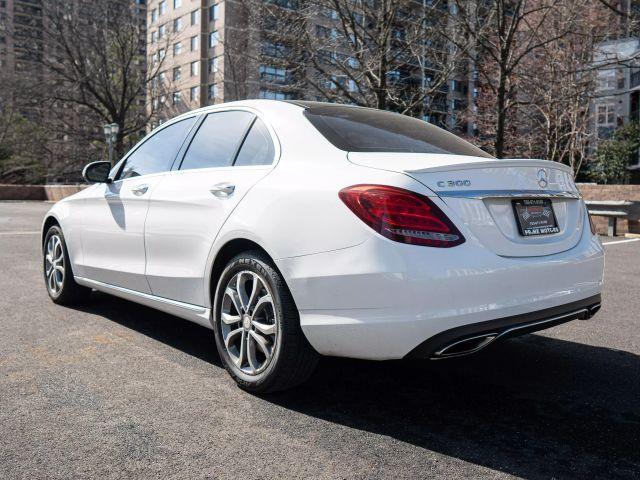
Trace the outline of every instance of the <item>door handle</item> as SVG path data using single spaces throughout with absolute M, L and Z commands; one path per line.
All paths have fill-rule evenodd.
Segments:
M 225 182 L 214 185 L 210 188 L 210 192 L 215 196 L 221 198 L 225 198 L 230 196 L 234 193 L 235 185 Z
M 142 185 L 138 185 L 132 189 L 132 193 L 137 196 L 139 196 L 144 195 L 147 191 L 149 187 L 149 185 L 145 184 L 140 184 Z

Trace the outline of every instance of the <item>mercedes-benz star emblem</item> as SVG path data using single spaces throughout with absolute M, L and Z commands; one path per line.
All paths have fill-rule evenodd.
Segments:
M 547 173 L 545 169 L 539 169 L 537 173 L 538 185 L 542 188 L 546 188 L 548 185 Z

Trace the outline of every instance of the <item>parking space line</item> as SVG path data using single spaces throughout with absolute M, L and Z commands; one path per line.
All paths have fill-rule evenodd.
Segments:
M 39 231 L 2 231 L 1 233 L 0 231 L 0 236 L 5 235 L 5 236 L 14 235 L 38 235 L 42 233 Z
M 634 239 L 629 239 L 614 241 L 607 242 L 603 242 L 603 245 L 608 245 L 624 243 L 635 242 L 640 241 L 640 238 L 632 238 Z

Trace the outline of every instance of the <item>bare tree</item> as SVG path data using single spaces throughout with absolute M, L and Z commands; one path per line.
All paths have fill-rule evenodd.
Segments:
M 485 109 L 479 108 L 479 116 L 485 115 L 489 120 L 485 126 L 484 134 L 491 139 L 494 152 L 497 157 L 502 158 L 506 152 L 505 141 L 507 134 L 507 121 L 509 116 L 518 105 L 518 70 L 524 60 L 544 47 L 565 37 L 569 30 L 559 29 L 548 30 L 549 25 L 553 23 L 560 4 L 560 0 L 495 0 L 491 2 L 471 2 L 456 0 L 457 14 L 453 17 L 458 27 L 457 31 L 463 32 L 469 41 L 468 46 L 464 50 L 473 60 L 485 95 L 489 94 L 496 101 L 484 103 Z M 449 38 L 454 44 L 458 44 L 457 38 Z M 463 49 L 465 45 L 458 45 Z
M 311 0 L 306 5 L 304 16 L 313 20 L 301 34 L 296 46 L 307 59 L 310 69 L 306 81 L 319 96 L 328 100 L 336 100 L 383 109 L 390 109 L 419 116 L 429 114 L 436 97 L 442 97 L 447 84 L 459 66 L 457 53 L 442 32 L 450 29 L 446 2 L 417 2 L 409 0 L 383 0 L 376 2 L 341 0 Z
M 126 140 L 132 135 L 136 136 L 149 122 L 150 112 L 145 105 L 148 92 L 158 77 L 163 65 L 164 55 L 160 56 L 147 67 L 145 56 L 146 24 L 144 13 L 139 11 L 134 3 L 127 0 L 117 0 L 106 2 L 79 0 L 64 2 L 49 0 L 43 5 L 43 27 L 45 40 L 39 60 L 49 73 L 50 88 L 49 93 L 55 107 L 66 110 L 60 117 L 68 120 L 65 126 L 67 131 L 74 126 L 81 129 L 90 140 L 102 141 L 101 133 L 97 127 L 104 123 L 116 123 L 120 127 L 115 150 L 123 154 Z M 169 30 L 164 41 L 169 44 Z
M 537 51 L 524 58 L 519 69 L 521 109 L 519 122 L 527 128 L 520 128 L 520 134 L 527 130 L 528 145 L 523 154 L 530 157 L 540 157 L 565 163 L 572 167 L 574 175 L 578 174 L 587 157 L 592 140 L 590 102 L 594 94 L 598 66 L 594 66 L 594 54 L 599 37 L 598 33 L 607 27 L 607 13 L 602 6 L 595 6 L 588 0 L 574 0 L 559 5 L 555 12 L 553 21 L 547 23 L 547 34 L 556 37 L 563 32 L 562 38 L 545 45 Z

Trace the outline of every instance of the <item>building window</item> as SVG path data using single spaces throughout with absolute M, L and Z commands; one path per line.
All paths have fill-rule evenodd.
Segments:
M 151 23 L 156 23 L 158 18 L 158 11 L 157 9 L 153 9 L 151 12 Z
M 166 53 L 164 48 L 162 48 L 158 50 L 158 53 L 159 59 L 163 60 L 165 57 L 165 55 Z
M 599 90 L 611 90 L 616 89 L 617 83 L 616 71 L 612 69 L 608 70 L 605 70 L 598 72 L 598 76 L 597 81 Z
M 209 47 L 211 48 L 215 47 L 218 43 L 219 36 L 217 31 L 213 31 L 215 32 L 211 32 L 209 36 Z
M 190 47 L 191 51 L 194 51 L 198 49 L 198 36 L 192 36 L 190 40 Z
M 196 10 L 192 11 L 190 16 L 191 18 L 191 25 L 197 25 L 199 22 L 199 16 L 200 12 L 199 10 Z
M 153 31 L 152 33 L 151 31 L 151 41 L 152 43 L 156 43 L 158 40 L 158 33 L 157 31 Z
M 173 0 L 173 8 L 176 9 L 180 8 L 182 4 L 182 0 Z
M 260 75 L 260 79 L 267 82 L 283 84 L 287 82 L 287 74 L 286 69 L 282 68 L 278 68 L 270 66 L 260 65 L 259 69 Z
M 199 62 L 197 61 L 195 61 L 191 63 L 190 68 L 190 75 L 193 76 L 197 76 L 199 72 Z
M 173 70 L 173 80 L 176 81 L 180 79 L 181 77 L 181 67 L 175 67 Z
M 161 72 L 160 71 L 159 76 L 160 83 L 164 83 L 166 78 L 166 74 L 165 72 Z
M 158 29 L 158 38 L 160 39 L 164 37 L 166 31 L 166 27 L 165 25 L 161 25 Z
M 614 103 L 610 103 L 606 104 L 597 104 L 597 113 L 596 122 L 599 127 L 611 127 L 615 126 L 616 120 L 616 112 L 615 114 L 616 104 Z
M 219 62 L 218 57 L 214 57 L 209 59 L 209 71 L 210 73 L 214 73 L 218 72 L 219 64 Z
M 285 58 L 291 53 L 291 49 L 281 42 L 264 41 L 262 44 L 262 53 L 267 56 L 278 58 Z
M 163 0 L 159 2 L 158 7 L 159 15 L 162 15 L 166 13 L 166 0 Z
M 295 95 L 291 93 L 278 92 L 271 90 L 265 89 L 261 89 L 259 93 L 259 99 L 286 100 L 290 100 L 295 99 Z
M 182 28 L 182 17 L 177 17 L 179 18 L 174 19 L 173 24 L 173 28 L 174 32 L 179 32 Z
M 215 5 L 210 6 L 209 11 L 209 22 L 214 21 L 218 19 L 218 10 L 219 6 L 217 4 Z
M 218 96 L 218 89 L 216 84 L 210 84 L 208 88 L 208 98 L 211 100 L 215 100 Z
M 173 48 L 173 52 L 174 56 L 179 55 L 181 52 L 182 51 L 181 42 L 178 42 L 174 44 Z
M 174 106 L 176 104 L 182 103 L 181 102 L 181 92 L 174 92 L 172 98 Z
M 190 100 L 191 102 L 195 102 L 198 101 L 199 97 L 199 87 L 197 86 L 190 88 Z

